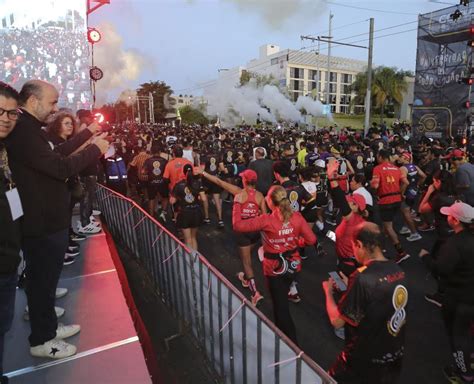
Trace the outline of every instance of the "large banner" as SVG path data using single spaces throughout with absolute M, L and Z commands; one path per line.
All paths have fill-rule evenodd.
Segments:
M 459 7 L 452 7 L 419 16 L 417 59 L 415 89 L 413 111 L 413 135 L 441 138 L 463 134 L 466 128 L 469 111 L 465 103 L 469 100 L 470 86 L 463 83 L 463 79 L 470 76 L 471 58 L 471 48 L 466 44 L 471 38 L 470 28 L 471 24 L 471 15 L 474 10 L 472 6 L 463 6 L 459 8 L 458 18 L 452 16 Z
M 60 93 L 59 106 L 75 110 L 83 108 L 89 109 L 91 105 L 91 98 L 89 74 L 89 55 L 87 38 L 86 11 L 86 0 L 0 0 L 0 80 L 5 81 L 19 90 L 26 80 L 33 79 L 39 79 L 48 81 L 55 85 Z

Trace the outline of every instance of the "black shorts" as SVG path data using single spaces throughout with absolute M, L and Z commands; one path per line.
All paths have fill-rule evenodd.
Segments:
M 148 183 L 147 187 L 148 197 L 151 200 L 157 197 L 158 193 L 162 198 L 168 198 L 169 196 L 169 191 L 167 183 L 162 182 L 157 184 Z
M 307 223 L 315 223 L 317 219 L 317 208 L 313 208 L 315 209 L 306 209 L 301 212 L 302 216 L 303 216 Z
M 316 206 L 319 208 L 326 208 L 328 205 L 328 196 L 323 194 L 317 194 L 316 199 Z
M 207 180 L 204 180 L 203 186 L 207 194 L 220 194 L 223 190 L 222 188 L 215 184 Z
M 236 240 L 239 247 L 249 246 L 255 244 L 259 241 L 260 237 L 260 232 L 251 232 L 249 233 L 235 232 Z
M 399 202 L 395 202 L 397 203 L 379 205 L 380 216 L 382 221 L 385 222 L 392 222 L 394 218 L 394 216 L 400 211 L 401 203 Z
M 177 228 L 183 229 L 192 228 L 196 228 L 202 225 L 203 221 L 203 214 L 200 207 L 193 209 L 183 209 L 179 211 L 177 215 L 176 224 Z

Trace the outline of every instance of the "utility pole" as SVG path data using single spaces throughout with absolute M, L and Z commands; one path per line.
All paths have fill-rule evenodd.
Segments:
M 329 27 L 328 46 L 327 67 L 326 88 L 326 103 L 329 109 L 327 113 L 331 113 L 330 100 L 330 82 L 331 60 L 331 50 L 332 44 L 331 44 L 333 36 L 332 35 L 332 19 L 334 16 L 330 11 L 329 20 Z
M 373 51 L 374 29 L 374 18 L 370 18 L 369 42 L 368 55 L 367 81 L 367 88 L 365 106 L 365 117 L 364 132 L 364 136 L 366 136 L 368 131 L 370 122 L 371 106 L 371 98 L 372 76 L 372 71 Z

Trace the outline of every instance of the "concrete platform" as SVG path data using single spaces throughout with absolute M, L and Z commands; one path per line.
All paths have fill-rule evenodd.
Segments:
M 80 244 L 81 252 L 74 264 L 64 267 L 59 286 L 69 289 L 69 293 L 63 298 L 57 300 L 56 305 L 65 308 L 66 313 L 59 321 L 65 324 L 81 324 L 81 333 L 66 340 L 78 347 L 78 354 L 67 359 L 57 360 L 35 358 L 29 355 L 28 336 L 30 332 L 29 323 L 23 319 L 23 313 L 26 303 L 26 296 L 22 289 L 17 291 L 14 323 L 6 338 L 4 358 L 4 369 L 12 384 L 61 383 L 75 384 L 84 383 L 124 383 L 151 383 L 143 352 L 126 303 L 105 236 L 103 233 L 89 237 Z

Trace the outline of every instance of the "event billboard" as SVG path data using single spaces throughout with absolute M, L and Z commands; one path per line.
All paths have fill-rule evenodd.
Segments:
M 470 112 L 467 102 L 470 100 L 471 87 L 462 80 L 469 77 L 472 63 L 471 47 L 467 43 L 472 38 L 470 30 L 474 8 L 470 6 L 461 6 L 459 7 L 451 7 L 419 16 L 418 31 L 418 42 L 413 112 L 413 135 L 440 138 L 464 134 L 467 124 L 467 118 Z M 459 9 L 458 18 L 452 16 Z
M 39 79 L 47 81 L 55 85 L 60 93 L 59 106 L 75 110 L 83 108 L 89 109 L 91 105 L 91 96 L 89 74 L 89 50 L 87 38 L 87 24 L 86 19 L 87 5 L 85 0 L 0 0 L 0 78 L 19 90 L 27 79 Z

